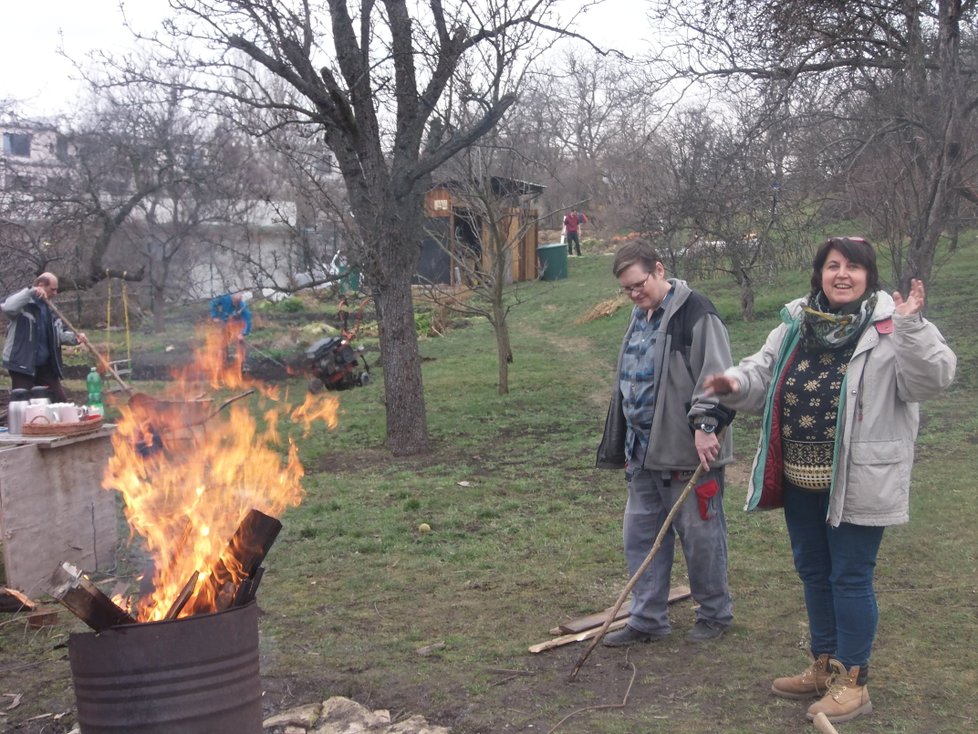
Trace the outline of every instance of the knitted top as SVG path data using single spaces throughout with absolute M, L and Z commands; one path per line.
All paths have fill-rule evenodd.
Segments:
M 842 382 L 855 347 L 854 343 L 842 348 L 816 352 L 805 350 L 801 343 L 786 370 L 782 391 L 781 439 L 784 460 L 783 469 L 785 479 L 794 486 L 811 491 L 827 491 L 831 485 L 834 448 Z

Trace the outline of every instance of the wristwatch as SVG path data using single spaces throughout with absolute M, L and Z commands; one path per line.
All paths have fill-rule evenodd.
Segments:
M 708 434 L 716 432 L 717 425 L 712 423 L 700 422 L 695 424 L 695 428 Z

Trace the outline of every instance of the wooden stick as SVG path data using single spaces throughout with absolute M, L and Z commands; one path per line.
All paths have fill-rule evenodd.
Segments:
M 122 609 L 85 577 L 81 570 L 64 561 L 53 574 L 51 595 L 94 630 L 98 632 L 123 624 L 133 624 L 137 621 Z
M 609 607 L 602 611 L 563 623 L 552 629 L 551 634 L 556 635 L 576 633 L 599 626 L 603 623 L 613 608 Z M 671 587 L 667 603 L 672 603 L 679 600 L 685 599 L 691 596 L 691 589 L 686 585 L 678 585 Z M 616 620 L 625 618 L 629 616 L 629 612 L 619 610 L 615 617 Z
M 824 712 L 819 712 L 814 716 L 813 724 L 816 730 L 822 734 L 838 734 L 837 730 L 829 720 Z
M 126 383 L 118 373 L 105 358 L 95 347 L 91 345 L 90 341 L 86 338 L 83 344 L 96 358 L 101 368 L 112 375 L 126 393 L 130 395 L 133 393 L 133 389 Z M 45 299 L 46 303 L 55 315 L 77 336 L 79 332 L 57 307 L 50 300 Z
M 221 411 L 234 402 L 254 394 L 256 389 L 252 388 L 225 401 L 216 408 L 211 411 L 203 420 L 199 421 L 199 423 L 203 423 L 219 414 Z M 195 425 L 195 423 L 189 425 Z
M 668 514 L 647 556 L 623 589 L 604 624 L 585 651 L 580 657 L 572 671 L 568 676 L 568 680 L 573 681 L 589 655 L 607 632 L 615 616 L 634 586 L 651 564 L 672 524 L 674 519 L 704 473 L 703 465 L 699 464 Z M 725 430 L 721 429 L 717 434 L 718 441 L 722 441 Z
M 199 576 L 199 571 L 195 570 L 166 614 L 163 620 L 171 620 L 176 619 L 180 612 L 192 595 L 196 587 Z
M 529 652 L 533 653 L 537 653 L 557 647 L 590 639 L 596 636 L 599 632 L 620 629 L 626 626 L 628 619 L 620 619 L 612 622 L 601 628 L 596 627 L 574 634 L 564 635 L 529 647 Z

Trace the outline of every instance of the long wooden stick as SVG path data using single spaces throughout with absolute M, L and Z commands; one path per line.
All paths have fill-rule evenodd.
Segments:
M 95 347 L 91 345 L 90 341 L 86 338 L 83 344 L 97 359 L 100 367 L 105 371 L 111 374 L 125 392 L 131 396 L 134 390 L 128 385 L 100 352 Z M 49 299 L 45 299 L 46 303 L 55 315 L 64 322 L 68 329 L 75 333 L 77 338 L 79 332 L 57 307 Z
M 816 730 L 822 734 L 838 734 L 837 729 L 832 724 L 824 713 L 825 712 L 818 712 L 814 718 L 813 723 Z
M 578 673 L 593 649 L 597 646 L 608 630 L 622 605 L 639 579 L 650 566 L 664 539 L 671 526 L 674 519 L 704 473 L 703 465 L 699 464 L 666 517 L 647 556 L 625 586 L 604 623 L 589 645 L 580 657 L 572 671 L 568 676 L 569 681 L 575 680 Z M 717 439 L 722 442 L 724 430 L 717 432 Z
M 568 644 L 579 642 L 591 639 L 602 630 L 596 627 L 575 633 L 571 633 L 552 638 L 541 643 L 536 644 L 528 648 L 530 653 L 537 653 Z M 622 618 L 613 621 L 607 626 L 607 630 L 616 630 L 625 627 L 627 623 L 627 618 Z

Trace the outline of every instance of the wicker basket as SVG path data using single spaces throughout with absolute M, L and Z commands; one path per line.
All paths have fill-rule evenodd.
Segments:
M 30 437 L 64 437 L 80 435 L 95 431 L 103 426 L 103 417 L 98 415 L 86 417 L 78 422 L 68 423 L 54 423 L 48 422 L 43 417 L 35 418 L 32 422 L 23 424 L 22 435 Z

